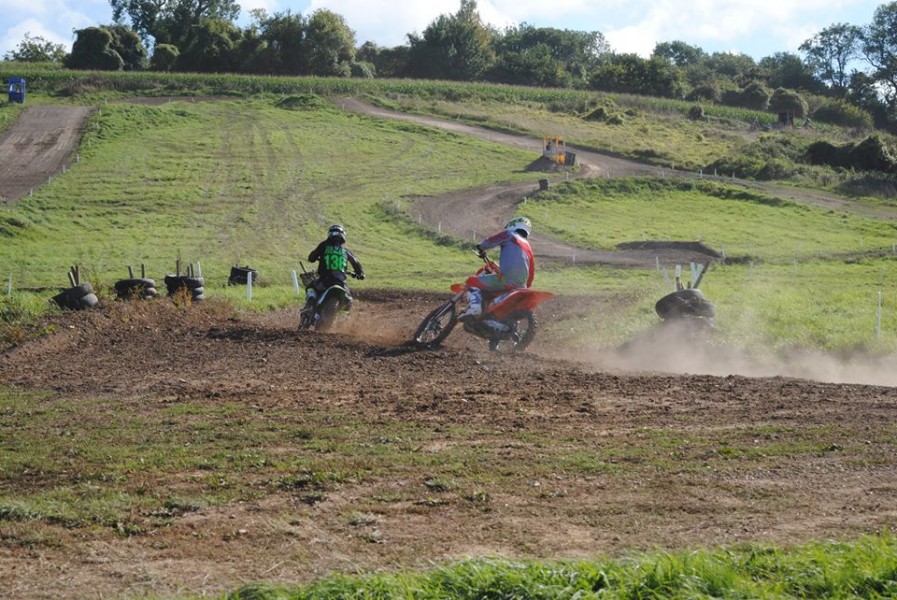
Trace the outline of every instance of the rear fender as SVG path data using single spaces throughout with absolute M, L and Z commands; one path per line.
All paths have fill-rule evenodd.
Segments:
M 485 314 L 497 317 L 499 319 L 503 319 L 515 312 L 523 310 L 523 311 L 534 312 L 538 305 L 547 300 L 554 298 L 555 294 L 548 292 L 539 291 L 528 289 L 522 289 L 518 290 L 513 290 L 495 297 L 492 302 L 487 308 Z

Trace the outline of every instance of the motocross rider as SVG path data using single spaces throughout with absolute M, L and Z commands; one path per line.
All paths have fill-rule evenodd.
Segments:
M 348 289 L 346 282 L 346 273 L 347 263 L 351 265 L 356 278 L 360 280 L 365 277 L 362 265 L 345 245 L 346 239 L 346 232 L 343 226 L 336 224 L 329 228 L 327 238 L 321 242 L 317 246 L 308 256 L 309 262 L 318 262 L 317 272 L 318 277 L 306 291 L 306 304 L 303 310 L 313 309 L 318 295 L 333 285 L 340 285 Z
M 530 220 L 525 217 L 515 217 L 506 225 L 504 230 L 484 240 L 477 245 L 477 253 L 485 259 L 487 249 L 500 247 L 499 273 L 484 273 L 468 278 L 467 282 L 468 290 L 466 294 L 467 306 L 457 317 L 462 320 L 478 319 L 483 313 L 483 292 L 492 293 L 530 287 L 534 278 L 535 264 L 533 253 L 528 240 L 532 227 Z

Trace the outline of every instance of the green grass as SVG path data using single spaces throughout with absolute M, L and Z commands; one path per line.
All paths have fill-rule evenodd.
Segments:
M 885 249 L 890 251 L 897 242 L 897 222 L 876 220 L 805 205 L 732 186 L 713 182 L 669 179 L 583 179 L 560 185 L 533 198 L 520 211 L 549 232 L 566 240 L 589 247 L 612 249 L 624 242 L 666 240 L 701 241 L 732 259 L 781 262 Z
M 349 229 L 349 245 L 363 261 L 372 280 L 382 285 L 420 285 L 432 277 L 464 270 L 458 248 L 430 244 L 421 231 L 383 210 L 383 205 L 406 207 L 412 198 L 491 182 L 524 180 L 523 167 L 532 159 L 525 152 L 408 124 L 379 121 L 334 110 L 285 110 L 266 102 L 171 103 L 157 107 L 117 104 L 104 105 L 88 125 L 78 165 L 0 214 L 0 234 L 10 239 L 0 249 L 0 271 L 12 272 L 17 286 L 64 284 L 69 264 L 80 264 L 93 282 L 111 282 L 126 275 L 126 265 L 147 264 L 151 278 L 173 271 L 177 258 L 185 265 L 199 263 L 211 282 L 224 282 L 231 264 L 249 264 L 260 270 L 263 284 L 290 284 L 289 270 L 296 269 L 333 221 L 342 223 Z
M 603 559 L 560 562 L 526 562 L 487 557 L 448 565 L 417 573 L 381 573 L 358 577 L 338 576 L 298 588 L 248 585 L 227 595 L 230 600 L 304 600 L 346 598 L 370 600 L 402 598 L 420 600 L 448 598 L 477 600 L 491 598 L 524 600 L 593 599 L 711 599 L 886 598 L 897 596 L 897 542 L 891 533 L 863 537 L 853 542 L 821 542 L 788 548 L 768 546 L 705 549 L 673 553 L 656 551 L 613 560 Z
M 676 240 L 701 241 L 727 256 L 733 263 L 721 266 L 714 265 L 700 286 L 717 307 L 717 323 L 722 339 L 743 348 L 791 348 L 889 351 L 897 347 L 897 252 L 897 223 L 808 206 L 714 182 L 638 179 L 578 181 L 560 185 L 529 200 L 519 209 L 543 230 L 584 247 L 611 249 L 624 242 Z M 612 318 L 602 314 L 578 324 L 563 322 L 555 328 L 576 327 L 573 337 L 584 344 L 615 345 L 657 321 L 653 303 L 672 289 L 660 273 L 594 269 L 588 281 L 566 280 L 563 285 L 572 291 L 583 291 L 590 283 L 609 297 L 628 291 L 637 301 Z M 883 303 L 881 326 L 876 337 L 878 293 Z M 682 265 L 684 282 L 690 281 L 690 265 Z M 676 265 L 660 264 L 671 278 Z

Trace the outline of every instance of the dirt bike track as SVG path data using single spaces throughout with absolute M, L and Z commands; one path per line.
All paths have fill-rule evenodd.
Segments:
M 612 353 L 566 345 L 563 332 L 544 330 L 521 357 L 489 353 L 484 343 L 456 330 L 439 349 L 418 349 L 406 343 L 418 321 L 447 295 L 374 288 L 369 281 L 357 290 L 354 312 L 329 335 L 296 331 L 296 310 L 241 314 L 213 300 L 183 308 L 165 299 L 134 303 L 102 301 L 99 309 L 46 317 L 55 333 L 0 353 L 0 386 L 34 393 L 33 411 L 49 411 L 61 403 L 92 401 L 112 419 L 143 423 L 148 437 L 169 435 L 172 410 L 187 404 L 215 411 L 225 405 L 245 407 L 251 419 L 316 424 L 323 414 L 358 425 L 357 437 L 375 452 L 379 444 L 410 444 L 409 454 L 430 460 L 399 465 L 328 488 L 325 499 L 309 506 L 296 492 L 259 484 L 252 498 L 178 515 L 164 521 L 136 511 L 130 518 L 146 527 L 146 534 L 125 536 L 108 527 L 71 527 L 49 521 L 0 520 L 0 590 L 12 599 L 210 595 L 253 581 L 287 584 L 312 581 L 331 573 L 427 568 L 436 563 L 480 555 L 549 559 L 619 555 L 628 551 L 771 542 L 786 545 L 810 540 L 845 539 L 897 526 L 897 379 L 892 364 L 848 364 L 825 357 L 795 357 L 791 364 L 758 365 L 707 338 L 665 328 L 645 332 Z M 51 473 L 0 473 L 0 498 L 51 490 L 79 474 L 65 471 L 71 456 L 60 456 L 60 471 Z M 591 313 L 602 301 L 586 297 L 559 297 L 539 310 L 542 323 Z M 475 195 L 499 225 L 521 190 L 485 189 Z M 156 481 L 136 470 L 115 485 L 166 492 L 190 481 L 194 474 Z M 99 413 L 94 421 L 57 423 L 50 436 L 97 433 L 109 425 Z M 467 488 L 433 492 L 424 483 L 433 478 L 475 480 L 484 495 L 469 499 Z M 8 443 L 26 422 L 13 410 L 0 410 L 0 442 Z M 258 452 L 321 456 L 298 439 L 284 439 Z M 449 213 L 429 212 L 428 220 L 471 211 L 460 192 L 445 200 Z M 239 424 L 224 420 L 218 434 L 240 448 Z M 458 465 L 451 452 L 464 446 L 477 450 L 471 463 Z M 359 524 L 349 522 L 354 513 L 370 517 Z
M 91 110 L 86 107 L 74 107 L 37 105 L 24 110 L 19 120 L 0 136 L 0 200 L 11 204 L 60 173 L 69 165 L 80 142 L 82 128 Z

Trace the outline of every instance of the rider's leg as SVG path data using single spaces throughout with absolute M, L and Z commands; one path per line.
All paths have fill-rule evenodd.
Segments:
M 478 319 L 483 313 L 484 293 L 499 291 L 503 289 L 503 285 L 500 280 L 499 275 L 495 274 L 483 274 L 476 277 L 476 281 L 468 280 L 468 289 L 466 294 L 467 306 L 458 316 L 459 319 Z

